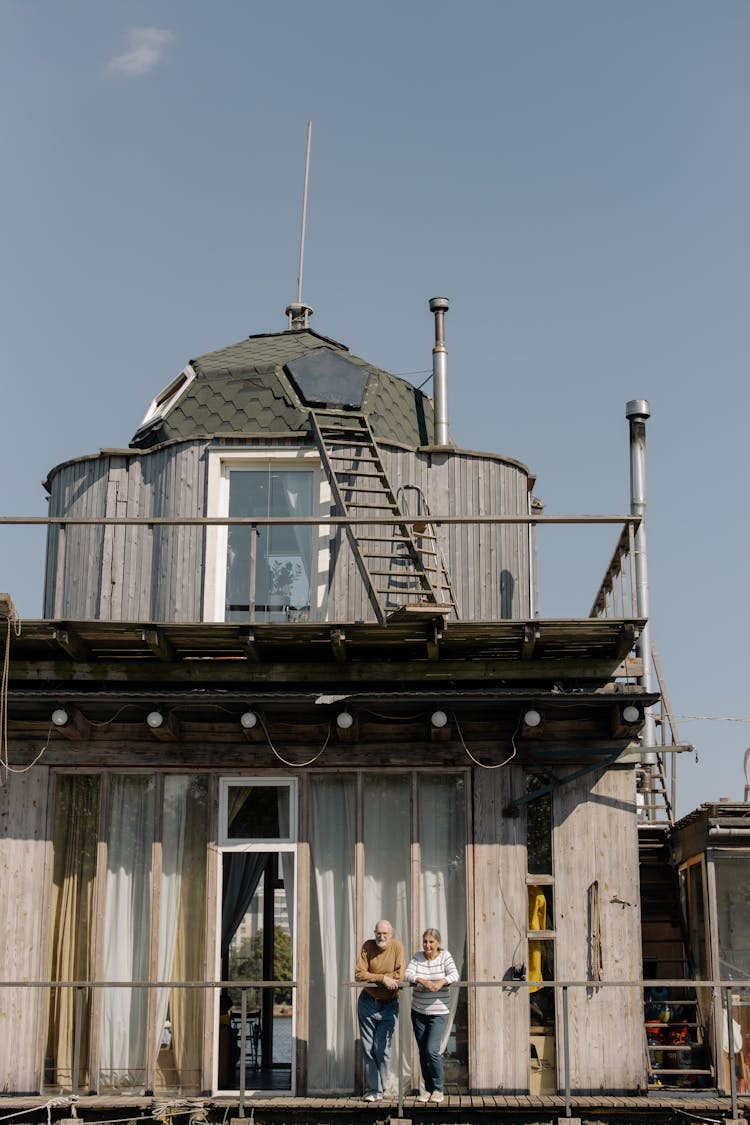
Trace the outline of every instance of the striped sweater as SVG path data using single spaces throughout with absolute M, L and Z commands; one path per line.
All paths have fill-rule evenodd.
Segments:
M 406 981 L 415 985 L 412 1000 L 412 1010 L 427 1015 L 442 1015 L 450 1013 L 447 1003 L 449 992 L 448 984 L 435 993 L 417 983 L 416 979 L 434 981 L 446 980 L 449 984 L 459 981 L 459 975 L 451 954 L 446 950 L 441 950 L 433 960 L 428 960 L 423 952 L 418 952 L 413 955 L 406 970 Z

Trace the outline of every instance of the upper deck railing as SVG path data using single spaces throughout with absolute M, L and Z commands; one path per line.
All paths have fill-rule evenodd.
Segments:
M 620 527 L 620 532 L 615 549 L 605 570 L 588 617 L 632 618 L 643 616 L 643 608 L 638 605 L 638 591 L 634 573 L 635 536 L 641 521 L 639 515 L 594 515 L 488 514 L 467 516 L 431 514 L 428 520 L 433 527 L 453 529 L 492 527 L 524 527 L 528 529 L 528 603 L 531 613 L 520 615 L 522 619 L 539 617 L 539 565 L 537 531 L 547 527 Z M 55 583 L 52 618 L 58 620 L 66 616 L 63 609 L 64 583 L 69 546 L 67 531 L 73 528 L 144 528 L 149 537 L 158 528 L 200 528 L 204 529 L 247 528 L 257 531 L 273 528 L 312 528 L 330 535 L 338 528 L 351 528 L 356 536 L 358 529 L 371 528 L 386 529 L 404 524 L 417 529 L 425 520 L 420 516 L 385 516 L 369 515 L 357 518 L 335 514 L 326 516 L 249 517 L 231 516 L 0 516 L 0 529 L 14 527 L 40 527 L 55 528 L 54 564 Z M 252 560 L 248 576 L 249 618 L 254 616 L 256 575 Z M 548 570 L 555 569 L 554 549 L 549 552 Z M 585 614 L 554 614 L 580 620 Z

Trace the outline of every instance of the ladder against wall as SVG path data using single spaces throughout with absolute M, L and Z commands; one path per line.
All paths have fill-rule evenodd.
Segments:
M 332 491 L 337 513 L 354 521 L 345 527 L 352 551 L 378 621 L 383 624 L 394 614 L 423 610 L 459 617 L 454 593 L 445 561 L 438 543 L 436 527 L 427 518 L 416 520 L 407 515 L 391 485 L 367 417 L 363 414 L 329 410 L 310 411 L 310 426 Z M 394 521 L 385 523 L 367 522 L 379 519 Z

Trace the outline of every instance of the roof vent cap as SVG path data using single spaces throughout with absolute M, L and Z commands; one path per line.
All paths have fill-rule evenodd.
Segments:
M 288 331 L 298 331 L 308 329 L 308 325 L 309 317 L 313 315 L 313 310 L 309 305 L 300 302 L 288 305 L 285 311 L 288 318 Z

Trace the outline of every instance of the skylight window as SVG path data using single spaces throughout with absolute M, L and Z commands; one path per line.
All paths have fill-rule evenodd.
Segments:
M 195 371 L 189 363 L 152 401 L 143 419 L 138 428 L 139 432 L 156 421 L 164 418 L 180 397 L 189 384 L 195 377 Z

